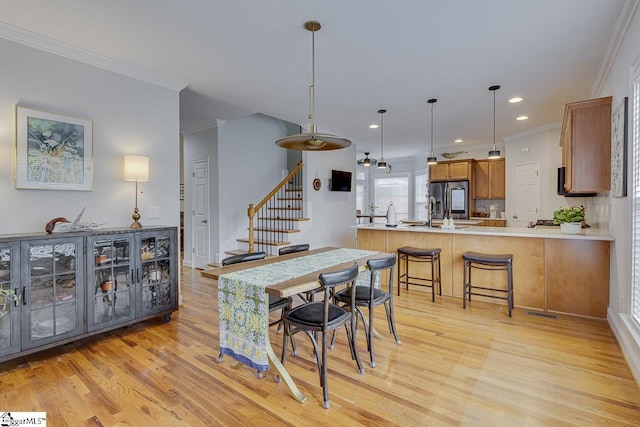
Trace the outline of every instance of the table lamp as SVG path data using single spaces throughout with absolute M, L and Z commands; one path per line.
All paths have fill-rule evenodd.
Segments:
M 149 178 L 149 159 L 147 156 L 129 155 L 124 155 L 124 181 L 136 181 L 136 188 L 135 207 L 132 216 L 134 221 L 130 226 L 130 228 L 135 229 L 143 228 L 139 221 L 140 216 L 137 204 L 138 194 L 138 182 L 147 182 Z

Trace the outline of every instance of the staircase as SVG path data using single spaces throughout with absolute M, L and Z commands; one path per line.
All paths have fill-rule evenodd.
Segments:
M 239 253 L 263 251 L 269 256 L 277 255 L 279 247 L 290 245 L 292 234 L 300 232 L 299 226 L 301 222 L 310 220 L 303 216 L 302 162 L 300 162 L 295 169 L 272 190 L 262 201 L 255 205 L 250 203 L 247 211 L 249 220 L 248 237 L 237 239 L 240 244 L 246 245 L 247 250 L 228 252 L 235 254 Z

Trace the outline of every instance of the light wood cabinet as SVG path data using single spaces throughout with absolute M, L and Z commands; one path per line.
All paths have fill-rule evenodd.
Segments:
M 470 180 L 472 177 L 472 160 L 461 160 L 459 161 L 451 161 L 439 162 L 438 164 L 430 166 L 430 182 L 448 181 L 455 180 Z
M 505 199 L 505 158 L 493 160 L 477 160 L 474 165 L 474 199 Z
M 502 220 L 484 219 L 486 220 L 482 220 L 482 222 L 477 226 L 497 227 L 506 227 L 506 220 Z
M 610 190 L 611 136 L 611 97 L 596 99 L 566 104 L 564 113 L 560 143 L 563 148 L 563 165 L 565 169 L 565 190 L 569 193 L 575 194 L 596 193 Z

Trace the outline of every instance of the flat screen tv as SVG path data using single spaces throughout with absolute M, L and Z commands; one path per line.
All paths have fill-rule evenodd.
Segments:
M 348 171 L 344 171 L 332 170 L 331 173 L 331 191 L 342 191 L 351 192 L 351 183 L 352 173 Z

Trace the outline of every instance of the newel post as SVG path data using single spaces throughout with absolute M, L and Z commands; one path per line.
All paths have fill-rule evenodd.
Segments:
M 247 212 L 249 219 L 249 247 L 248 252 L 250 253 L 254 252 L 254 225 L 255 209 L 253 204 L 249 204 Z

